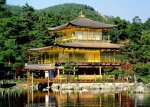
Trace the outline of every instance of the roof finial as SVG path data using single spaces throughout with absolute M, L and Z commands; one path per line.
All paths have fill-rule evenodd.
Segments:
M 82 10 L 79 12 L 80 16 L 81 17 L 85 17 L 83 14 L 83 10 Z

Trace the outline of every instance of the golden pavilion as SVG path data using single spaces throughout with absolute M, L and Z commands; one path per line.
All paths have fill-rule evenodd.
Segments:
M 75 64 L 74 68 L 74 72 L 71 72 L 70 75 L 74 75 L 78 76 L 78 79 L 81 80 L 89 81 L 91 82 L 101 78 L 106 78 L 105 69 L 118 69 L 121 67 L 121 63 L 119 59 L 116 58 L 116 56 L 119 52 L 119 48 L 123 45 L 111 43 L 109 34 L 108 36 L 107 34 L 108 30 L 112 29 L 116 27 L 116 25 L 108 24 L 103 23 L 95 21 L 85 17 L 85 16 L 81 15 L 81 16 L 74 20 L 70 21 L 67 23 L 63 25 L 51 28 L 48 28 L 48 31 L 53 34 L 57 34 L 60 36 L 57 38 L 55 38 L 55 42 L 54 45 L 46 47 L 36 48 L 29 49 L 29 62 L 25 64 L 25 68 L 31 71 L 38 71 L 38 73 L 36 72 L 32 72 L 38 74 L 38 76 L 44 73 L 43 76 L 45 78 L 49 77 L 50 79 L 57 80 L 59 81 L 60 79 L 65 80 L 66 77 L 64 75 L 68 73 L 64 71 L 64 67 L 65 63 L 73 62 Z M 71 78 L 75 79 L 75 76 Z

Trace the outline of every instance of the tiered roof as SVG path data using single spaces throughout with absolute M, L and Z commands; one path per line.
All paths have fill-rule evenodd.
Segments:
M 70 26 L 79 27 L 87 28 L 100 29 L 108 29 L 116 27 L 116 25 L 111 24 L 107 24 L 95 21 L 85 17 L 80 17 L 67 23 L 63 25 L 51 28 L 48 28 L 49 31 L 54 31 L 61 30 L 65 29 Z
M 51 28 L 48 28 L 48 30 L 52 32 L 59 31 L 66 29 L 71 26 L 75 27 L 84 28 L 99 29 L 110 29 L 116 27 L 116 25 L 111 24 L 107 24 L 95 21 L 85 17 L 86 16 L 82 16 L 63 25 Z M 73 42 L 67 43 L 57 44 L 57 43 L 52 46 L 45 47 L 41 48 L 33 48 L 29 50 L 31 51 L 35 51 L 46 50 L 51 49 L 51 48 L 56 46 L 60 47 L 73 48 L 79 48 L 94 49 L 117 49 L 121 47 L 119 46 L 123 46 L 119 44 L 115 44 L 107 42 L 79 42 L 75 41 L 77 42 Z
M 71 43 L 57 44 L 57 45 L 61 47 L 72 48 L 81 48 L 96 49 L 116 49 L 121 48 L 119 47 L 124 45 L 110 43 L 108 42 L 69 42 Z
M 45 47 L 39 48 L 33 48 L 28 51 L 39 51 L 52 49 L 54 47 L 59 46 L 57 47 L 71 48 L 77 48 L 92 49 L 117 49 L 121 47 L 122 46 L 124 45 L 119 44 L 115 44 L 107 42 L 101 42 L 103 43 L 95 42 L 71 42 L 71 43 L 57 44 L 56 44 L 52 46 Z

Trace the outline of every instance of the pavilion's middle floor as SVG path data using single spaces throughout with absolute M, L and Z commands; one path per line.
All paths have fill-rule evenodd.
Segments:
M 69 62 L 71 61 L 77 63 L 88 63 L 92 62 L 99 63 L 118 63 L 120 62 L 119 58 L 117 58 L 119 51 L 118 49 L 93 49 L 71 48 L 54 47 L 53 47 L 50 49 L 44 50 L 36 52 L 33 52 L 29 57 L 29 62 L 32 63 L 44 64 L 55 63 L 60 63 Z

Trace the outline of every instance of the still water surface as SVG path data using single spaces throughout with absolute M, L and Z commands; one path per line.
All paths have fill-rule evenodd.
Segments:
M 5 89 L 0 89 L 0 107 L 150 107 L 150 94 L 146 94 L 138 93 L 139 94 L 124 92 L 102 92 L 99 90 L 98 92 L 97 90 L 88 92 L 86 91 L 82 91 L 76 92 L 68 91 L 46 92 L 42 92 L 35 90 L 34 91 L 30 90 L 23 90 Z

